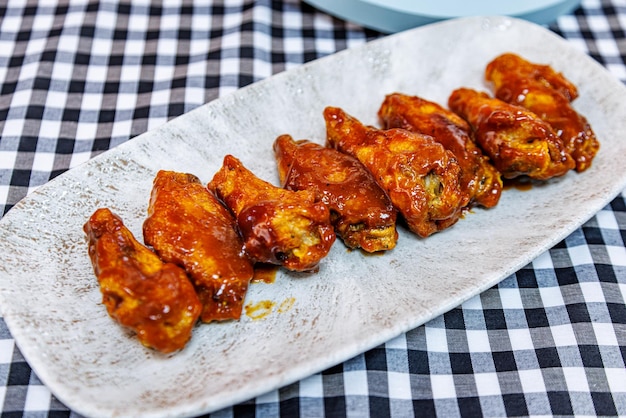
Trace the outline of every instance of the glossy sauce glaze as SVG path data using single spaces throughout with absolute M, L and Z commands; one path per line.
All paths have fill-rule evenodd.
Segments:
M 486 93 L 461 87 L 451 93 L 449 100 L 450 109 L 461 116 L 472 126 L 475 140 L 504 177 L 508 179 L 523 175 L 540 180 L 546 180 L 550 178 L 563 175 L 575 166 L 575 162 L 566 150 L 562 140 L 555 134 L 550 125 L 523 107 L 509 104 L 498 99 L 489 97 Z
M 519 105 L 531 111 L 551 125 L 556 134 L 563 140 L 566 149 L 576 162 L 576 171 L 582 172 L 591 166 L 593 160 L 599 149 L 600 145 L 587 119 L 576 111 L 570 103 L 579 96 L 576 86 L 549 66 L 532 63 L 515 54 L 508 53 L 499 56 L 488 64 L 485 71 L 485 79 L 493 83 L 496 98 L 506 102 Z
M 148 216 L 143 225 L 144 241 L 152 246 L 162 259 L 182 266 L 189 274 L 203 304 L 202 321 L 207 322 L 240 318 L 244 299 L 250 281 L 253 275 L 253 265 L 243 252 L 243 243 L 238 233 L 234 218 L 210 191 L 193 175 L 168 171 L 159 171 L 154 180 L 148 212 Z
M 394 93 L 386 96 L 378 112 L 383 128 L 402 128 L 428 135 L 454 154 L 462 170 L 461 179 L 461 186 L 470 196 L 469 206 L 478 205 L 486 207 L 493 207 L 498 203 L 502 190 L 502 181 L 499 173 L 475 143 L 470 135 L 471 128 L 461 117 L 437 104 L 417 96 L 410 96 L 398 93 Z
M 83 228 L 89 240 L 89 253 L 102 295 L 102 301 L 111 317 L 124 326 L 134 331 L 142 344 L 165 353 L 169 353 L 183 348 L 191 336 L 192 330 L 202 310 L 202 306 L 184 270 L 174 264 L 162 262 L 158 256 L 137 241 L 132 234 L 124 225 L 121 219 L 108 209 L 97 209 L 89 219 Z
M 227 154 L 220 169 L 215 175 L 208 186 L 225 204 L 235 216 L 244 240 L 244 248 L 247 255 L 255 262 L 278 264 L 292 271 L 308 271 L 316 269 L 320 260 L 327 255 L 336 237 L 330 221 L 330 213 L 328 207 L 322 202 L 316 199 L 312 191 L 292 191 L 277 187 L 257 177 L 236 158 Z
M 240 212 L 237 217 L 237 222 L 242 235 L 246 238 L 245 245 L 246 252 L 252 259 L 267 263 L 289 266 L 297 270 L 311 270 L 317 266 L 319 253 L 329 246 L 329 239 L 334 242 L 335 236 L 328 233 L 327 224 L 321 228 L 311 225 L 310 219 L 330 219 L 328 213 L 317 206 L 310 208 L 304 208 L 298 203 L 292 204 L 278 200 L 272 201 L 262 201 L 247 207 Z M 302 231 L 307 231 L 303 236 Z
M 279 265 L 264 263 L 257 263 L 254 267 L 254 274 L 251 283 L 260 283 L 271 284 L 275 282 L 277 273 L 279 269 Z
M 379 185 L 384 189 L 396 208 L 402 215 L 411 230 L 423 238 L 450 226 L 457 222 L 469 200 L 469 195 L 459 186 L 461 170 L 453 154 L 429 136 L 401 129 L 382 130 L 366 126 L 339 108 L 327 107 L 324 112 L 327 130 L 327 140 L 330 146 L 356 157 L 374 176 Z
M 356 158 L 333 149 L 306 140 L 294 141 L 290 135 L 282 135 L 275 140 L 274 147 L 281 182 L 284 187 L 291 190 L 311 190 L 319 200 L 328 206 L 331 212 L 331 220 L 336 232 L 349 248 L 361 248 L 368 252 L 389 250 L 395 247 L 398 235 L 396 229 L 396 211 L 391 201 L 384 191 L 376 182 L 372 175 Z
M 534 180 L 526 176 L 522 176 L 511 179 L 507 179 L 503 182 L 504 190 L 515 190 L 523 192 L 529 191 L 535 188 L 540 187 L 545 187 L 546 185 L 545 181 Z

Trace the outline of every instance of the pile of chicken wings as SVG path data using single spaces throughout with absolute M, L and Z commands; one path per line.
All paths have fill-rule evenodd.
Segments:
M 271 263 L 292 271 L 314 271 L 339 236 L 346 246 L 372 253 L 394 249 L 398 238 L 396 224 L 399 220 L 422 239 L 455 224 L 465 211 L 477 206 L 491 208 L 499 202 L 504 180 L 523 176 L 540 182 L 574 170 L 581 172 L 589 168 L 600 146 L 587 120 L 570 105 L 578 95 L 575 85 L 548 66 L 532 63 L 510 52 L 497 57 L 486 66 L 485 78 L 493 87 L 493 95 L 466 88 L 455 89 L 448 98 L 448 108 L 420 97 L 396 93 L 386 96 L 378 112 L 381 128 L 366 125 L 340 108 L 328 107 L 323 111 L 327 134 L 325 146 L 281 134 L 273 143 L 281 188 L 259 178 L 232 155 L 225 156 L 222 166 L 206 186 L 193 174 L 159 170 L 154 180 L 147 216 L 143 225 L 144 244 L 140 243 L 109 208 L 98 208 L 83 227 L 89 241 L 89 253 L 109 315 L 134 332 L 143 345 L 167 354 L 184 348 L 196 323 L 239 319 L 256 263 Z

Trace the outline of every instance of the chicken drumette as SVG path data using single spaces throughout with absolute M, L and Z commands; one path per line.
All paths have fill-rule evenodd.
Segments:
M 203 184 L 195 175 L 170 171 L 159 171 L 154 180 L 148 212 L 148 216 L 143 225 L 143 233 L 146 244 L 151 245 L 163 260 L 180 265 L 188 272 L 203 305 L 201 319 L 205 322 L 217 320 L 239 319 L 249 282 L 253 276 L 253 266 L 243 251 L 243 243 L 237 231 L 235 221 L 231 214 Z
M 429 136 L 401 129 L 382 130 L 367 126 L 337 107 L 327 107 L 324 112 L 326 123 L 328 144 L 336 149 L 354 156 L 371 172 L 378 183 L 387 193 L 397 210 L 401 213 L 411 230 L 422 237 L 428 236 L 457 222 L 469 200 L 469 196 L 459 186 L 461 170 L 453 154 Z
M 507 103 L 495 98 L 491 98 L 485 93 L 465 88 L 461 88 L 452 92 L 449 101 L 450 109 L 468 121 L 474 132 L 474 137 L 477 143 L 490 158 L 503 177 L 509 179 L 524 175 L 537 180 L 543 180 L 562 175 L 575 166 L 575 162 L 565 148 L 562 140 L 554 132 L 549 124 L 525 108 Z
M 395 247 L 398 235 L 396 229 L 396 212 L 389 198 L 376 182 L 371 174 L 356 158 L 333 149 L 305 140 L 295 141 L 290 135 L 282 135 L 275 140 L 274 147 L 275 155 L 277 160 L 279 175 L 282 185 L 289 190 L 312 190 L 315 196 L 329 207 L 331 214 L 331 220 L 336 232 L 349 248 L 361 248 L 368 252 L 373 252 L 391 249 Z
M 532 63 L 515 54 L 509 53 L 497 57 L 486 66 L 485 78 L 493 83 L 496 97 L 506 102 L 522 106 L 528 109 L 550 124 L 555 132 L 562 138 L 566 149 L 576 162 L 576 171 L 581 172 L 588 168 L 599 149 L 599 143 L 587 119 L 576 111 L 570 103 L 578 96 L 577 88 L 560 73 L 553 70 L 550 66 Z
M 502 189 L 502 182 L 500 174 L 490 162 L 470 136 L 470 128 L 466 121 L 454 113 L 435 103 L 416 96 L 410 96 L 398 93 L 387 95 L 378 112 L 379 117 L 385 129 L 396 128 L 402 128 L 432 136 L 438 142 L 454 154 L 461 168 L 461 186 L 470 196 L 469 205 L 480 205 L 486 207 L 492 207 L 496 205 L 501 195 Z
M 110 316 L 124 326 L 135 331 L 142 344 L 165 353 L 172 352 L 183 348 L 191 336 L 192 330 L 200 314 L 202 307 L 193 287 L 184 270 L 171 263 L 163 263 L 156 254 L 137 241 L 119 217 L 106 208 L 95 210 L 83 228 L 89 239 L 89 253 L 103 298 L 102 300 Z
M 244 240 L 244 248 L 249 257 L 258 262 L 277 264 L 294 271 L 307 271 L 314 270 L 321 259 L 327 255 L 336 237 L 330 221 L 330 213 L 328 207 L 322 202 L 316 199 L 314 191 L 306 190 L 297 192 L 277 187 L 257 177 L 232 155 L 226 155 L 222 166 L 212 179 L 208 186 L 226 205 L 234 215 Z

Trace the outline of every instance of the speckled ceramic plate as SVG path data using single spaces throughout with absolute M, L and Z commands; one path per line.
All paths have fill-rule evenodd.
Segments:
M 626 186 L 626 173 L 620 156 L 626 155 L 626 89 L 597 63 L 545 29 L 525 21 L 496 17 L 448 21 L 391 36 L 273 77 L 208 104 L 128 142 L 56 178 L 16 205 L 0 222 L 0 304 L 6 321 L 27 361 L 58 398 L 77 412 L 91 416 L 124 416 L 143 417 L 195 415 L 215 410 L 278 388 L 350 358 L 455 307 L 525 265 L 592 216 Z M 576 108 L 588 117 L 603 145 L 591 169 L 582 174 L 573 173 L 528 191 L 506 190 L 498 207 L 491 210 L 476 209 L 450 229 L 423 240 L 401 229 L 398 247 L 382 256 L 366 256 L 337 242 L 315 275 L 277 273 L 275 284 L 252 284 L 246 302 L 251 305 L 267 305 L 266 315 L 244 315 L 239 322 L 198 325 L 188 346 L 178 354 L 163 356 L 147 349 L 107 316 L 89 260 L 82 225 L 96 208 L 106 206 L 121 216 L 139 238 L 153 178 L 159 168 L 191 172 L 208 182 L 228 152 L 238 157 L 261 178 L 278 183 L 271 143 L 282 133 L 324 142 L 323 107 L 330 105 L 339 106 L 367 123 L 376 123 L 376 111 L 385 94 L 398 91 L 445 103 L 450 92 L 461 85 L 486 90 L 482 74 L 487 62 L 504 51 L 514 51 L 534 61 L 550 64 L 580 86 Z

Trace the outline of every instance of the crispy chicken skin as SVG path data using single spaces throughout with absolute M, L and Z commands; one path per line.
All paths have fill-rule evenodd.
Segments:
M 486 80 L 492 82 L 496 97 L 506 102 L 522 106 L 528 109 L 550 124 L 555 132 L 562 138 L 566 149 L 576 161 L 576 171 L 581 172 L 590 167 L 600 145 L 591 127 L 586 118 L 573 109 L 571 103 L 578 95 L 576 87 L 560 73 L 553 70 L 550 66 L 532 63 L 515 54 L 508 53 L 497 57 L 487 65 L 485 73 Z
M 183 269 L 171 263 L 163 263 L 156 254 L 137 241 L 119 217 L 106 208 L 102 208 L 95 211 L 83 227 L 89 241 L 89 254 L 103 296 L 102 300 L 110 316 L 122 325 L 135 331 L 141 343 L 164 353 L 170 353 L 183 348 L 191 336 L 192 330 L 198 319 L 202 306 L 189 279 Z
M 382 130 L 363 125 L 360 121 L 336 107 L 328 107 L 324 110 L 327 132 L 327 141 L 330 146 L 355 157 L 372 173 L 379 184 L 387 193 L 396 208 L 404 218 L 410 229 L 421 237 L 426 237 L 457 222 L 462 213 L 462 208 L 468 204 L 469 197 L 460 187 L 460 167 L 452 154 L 429 136 L 401 129 Z
M 474 132 L 474 137 L 477 143 L 490 158 L 503 177 L 509 179 L 524 175 L 537 180 L 546 180 L 553 177 L 563 175 L 575 166 L 575 162 L 566 150 L 561 139 L 556 135 L 548 123 L 523 107 L 509 104 L 498 99 L 489 97 L 486 93 L 465 88 L 461 88 L 452 92 L 449 101 L 450 109 L 468 121 Z
M 148 216 L 143 225 L 144 242 L 153 247 L 163 260 L 177 264 L 187 271 L 195 287 L 203 307 L 201 317 L 203 322 L 227 320 L 240 318 L 246 292 L 250 281 L 253 276 L 253 266 L 243 252 L 243 243 L 237 231 L 234 218 L 215 196 L 194 175 L 170 171 L 159 171 L 154 179 L 148 211 Z
M 275 140 L 273 148 L 275 153 L 281 185 L 290 190 L 312 190 L 317 199 L 325 203 L 330 209 L 332 223 L 338 236 L 351 248 L 361 248 L 368 252 L 389 250 L 395 247 L 398 236 L 396 229 L 396 212 L 389 198 L 376 182 L 371 174 L 356 158 L 333 149 L 305 140 L 296 141 L 289 135 L 281 135 Z
M 327 255 L 336 237 L 330 221 L 330 213 L 328 207 L 320 201 L 316 200 L 314 192 L 309 190 L 296 192 L 277 187 L 257 177 L 232 155 L 226 155 L 223 161 L 223 165 L 214 176 L 208 186 L 226 205 L 234 215 L 244 240 L 245 251 L 254 261 L 280 265 L 291 271 L 310 271 L 316 269 L 320 260 Z
M 500 198 L 503 186 L 500 174 L 490 162 L 470 136 L 470 128 L 466 121 L 454 113 L 433 102 L 424 99 L 420 97 L 395 93 L 387 95 L 380 108 L 378 114 L 384 129 L 401 128 L 432 136 L 438 142 L 454 154 L 461 168 L 461 186 L 470 196 L 469 206 L 480 205 L 486 207 L 492 207 L 496 205 Z

